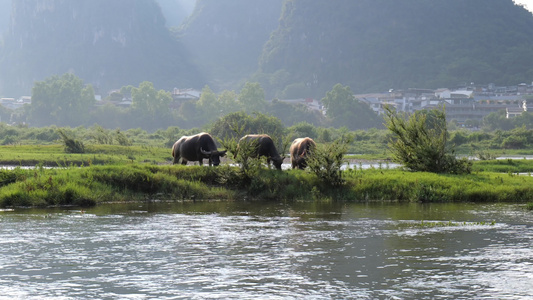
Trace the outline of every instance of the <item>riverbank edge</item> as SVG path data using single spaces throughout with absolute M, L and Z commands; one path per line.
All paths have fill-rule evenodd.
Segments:
M 533 177 L 510 173 L 478 172 L 466 175 L 439 174 L 420 172 L 410 172 L 399 169 L 374 168 L 368 169 L 348 169 L 342 172 L 342 182 L 335 185 L 325 182 L 309 171 L 293 170 L 279 171 L 260 167 L 252 173 L 244 174 L 240 168 L 227 165 L 217 167 L 143 164 L 134 163 L 126 165 L 96 165 L 81 167 L 50 168 L 38 167 L 31 169 L 18 168 L 0 171 L 0 207 L 92 206 L 109 202 L 162 201 L 334 201 L 360 202 L 387 201 L 410 202 L 501 202 L 524 203 L 533 202 Z

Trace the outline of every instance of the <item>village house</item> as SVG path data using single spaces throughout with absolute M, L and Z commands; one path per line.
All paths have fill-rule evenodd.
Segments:
M 189 88 L 190 89 L 182 89 L 174 88 L 172 92 L 171 93 L 173 101 L 170 105 L 170 108 L 175 109 L 179 109 L 180 106 L 184 103 L 191 100 L 199 100 L 201 96 L 201 91 Z
M 480 121 L 486 116 L 491 113 L 504 110 L 508 118 L 515 117 L 527 110 L 527 103 L 524 97 L 528 95 L 533 95 L 533 85 L 528 85 L 522 83 L 516 86 L 506 87 L 498 87 L 493 84 L 482 86 L 469 85 L 460 87 L 453 89 L 444 88 L 433 90 L 423 89 L 389 90 L 389 92 L 369 94 L 353 95 L 358 99 L 366 103 L 378 114 L 383 114 L 385 105 L 393 107 L 398 111 L 409 112 L 425 109 L 431 109 L 444 106 L 448 121 L 455 120 L 458 124 L 462 124 L 468 120 Z
M 31 104 L 31 97 L 29 96 L 23 96 L 18 99 L 12 98 L 1 98 L 0 101 L 0 105 L 13 110 L 23 107 L 24 104 Z
M 527 101 L 525 100 L 523 100 L 521 106 L 509 107 L 506 108 L 506 117 L 507 119 L 515 117 L 520 115 L 524 112 L 527 111 Z

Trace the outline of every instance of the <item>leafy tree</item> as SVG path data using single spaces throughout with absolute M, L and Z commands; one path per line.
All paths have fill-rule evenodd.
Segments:
M 308 87 L 304 83 L 300 82 L 301 83 L 295 83 L 287 85 L 281 93 L 280 97 L 284 99 L 292 99 L 301 98 L 302 96 L 306 97 L 310 96 L 310 92 Z
M 127 125 L 135 126 L 131 120 L 131 115 L 127 109 L 119 107 L 110 103 L 107 103 L 102 106 L 100 106 L 93 110 L 91 114 L 91 121 L 105 128 L 115 128 L 119 127 L 124 128 L 129 126 Z
M 11 114 L 14 112 L 10 109 L 9 109 L 2 105 L 0 105 L 0 122 L 6 122 L 6 123 L 11 121 Z
M 83 124 L 88 120 L 89 114 L 89 110 L 95 103 L 94 91 L 92 86 L 84 86 L 83 81 L 74 74 L 67 73 L 61 76 L 52 76 L 40 82 L 36 82 L 32 90 L 32 100 L 30 113 L 32 123 L 39 126 L 53 124 L 60 126 L 77 126 Z
M 229 113 L 238 111 L 242 109 L 242 107 L 241 103 L 237 100 L 238 98 L 237 94 L 233 91 L 225 90 L 218 95 L 217 102 L 218 108 L 220 112 L 221 116 L 223 116 L 229 114 Z
M 132 91 L 135 87 L 131 85 L 129 85 L 121 87 L 120 92 L 121 94 L 126 95 L 131 95 Z
M 134 88 L 131 90 L 132 96 L 132 109 L 140 111 L 145 115 L 151 117 L 159 117 L 168 113 L 168 106 L 172 99 L 170 92 L 164 91 L 165 90 L 156 91 L 152 83 L 147 81 L 141 82 L 138 88 Z
M 259 113 L 256 113 L 251 116 L 241 111 L 232 113 L 231 113 L 217 120 L 213 125 L 210 132 L 215 136 L 222 138 L 228 138 L 232 137 L 239 138 L 246 134 L 269 134 L 274 139 L 281 139 L 285 132 L 285 129 L 280 120 L 275 117 Z
M 216 94 L 206 85 L 201 91 L 201 95 L 199 99 L 196 103 L 197 110 L 202 113 L 196 117 L 206 121 L 211 120 L 219 116 L 219 111 L 217 107 L 218 106 L 216 102 L 217 98 Z
M 513 122 L 514 127 L 524 127 L 529 129 L 533 129 L 533 113 L 529 112 L 525 111 L 527 112 L 524 112 L 520 115 L 516 117 L 511 119 L 512 124 Z
M 439 173 L 470 173 L 471 162 L 466 159 L 459 160 L 455 157 L 453 147 L 448 142 L 448 132 L 446 126 L 446 119 L 444 109 L 434 109 L 427 113 L 417 112 L 406 119 L 404 115 L 399 115 L 388 106 L 386 109 L 386 127 L 392 132 L 393 136 L 389 144 L 389 147 L 393 155 L 393 159 L 413 171 L 421 171 Z
M 262 112 L 266 104 L 265 99 L 265 93 L 263 89 L 260 84 L 256 82 L 252 83 L 251 82 L 247 82 L 242 89 L 238 96 L 238 101 L 243 105 L 244 109 L 248 112 L 255 112 L 253 111 Z
M 131 90 L 132 96 L 132 106 L 131 108 L 134 114 L 134 119 L 144 124 L 144 127 L 153 129 L 170 125 L 172 120 L 172 116 L 169 110 L 169 105 L 172 100 L 171 93 L 163 90 L 156 91 L 152 83 L 146 81 L 141 83 L 138 88 L 134 88 Z
M 340 84 L 336 84 L 331 91 L 327 92 L 325 97 L 321 100 L 326 110 L 326 115 L 333 125 L 338 127 L 345 126 L 352 130 L 370 128 L 379 126 L 379 118 L 375 112 L 367 105 L 354 98 L 354 96 L 349 86 L 344 86 Z
M 301 122 L 294 125 L 289 128 L 289 131 L 293 132 L 294 138 L 303 137 L 309 137 L 313 139 L 315 139 L 318 137 L 317 128 L 311 124 L 307 122 Z
M 215 108 L 215 103 L 217 99 L 216 95 L 207 84 L 201 91 L 201 95 L 197 103 L 199 106 L 207 109 L 211 109 L 211 110 Z
M 501 111 L 491 113 L 483 118 L 483 126 L 485 129 L 492 130 L 498 130 L 496 129 L 505 130 L 509 130 L 513 128 L 512 119 L 507 119 L 505 110 L 499 110 Z
M 321 128 L 319 131 L 318 142 L 322 142 L 326 143 L 331 142 L 332 138 L 331 137 L 331 133 L 329 129 L 325 128 Z

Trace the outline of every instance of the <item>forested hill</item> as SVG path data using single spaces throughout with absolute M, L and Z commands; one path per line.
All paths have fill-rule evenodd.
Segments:
M 216 89 L 225 88 L 231 89 L 240 81 L 247 78 L 258 69 L 258 61 L 265 43 L 269 39 L 270 35 L 278 26 L 283 0 L 197 0 L 195 10 L 189 19 L 183 24 L 179 34 L 180 42 L 191 52 L 196 62 L 208 76 Z
M 299 0 L 197 0 L 194 12 L 179 29 L 170 31 L 184 16 L 179 10 L 187 6 L 190 12 L 191 0 L 115 0 L 66 1 L 61 0 L 0 0 L 0 9 L 13 1 L 10 29 L 0 42 L 0 96 L 15 97 L 30 93 L 33 84 L 50 76 L 73 72 L 104 95 L 111 89 L 151 80 L 157 89 L 200 88 L 207 84 L 216 92 L 226 89 L 238 90 L 244 81 L 258 81 L 265 90 L 267 97 L 290 98 L 314 97 L 319 99 L 337 83 L 350 86 L 354 93 L 372 92 L 412 87 L 423 88 L 451 87 L 470 82 L 509 85 L 533 81 L 533 14 L 509 0 L 351 0 L 319 1 Z M 1 11 L 0 30 L 6 27 L 5 10 Z
M 348 84 L 355 93 L 387 90 L 391 88 L 421 87 L 426 88 L 450 87 L 466 82 L 506 84 L 515 84 L 533 81 L 533 15 L 522 7 L 514 5 L 513 0 L 346 0 L 324 1 L 285 0 L 279 27 L 273 34 L 264 49 L 260 64 L 263 73 L 257 78 L 266 78 L 261 83 L 269 90 L 282 90 L 287 87 L 286 94 L 301 94 L 306 92 L 311 95 L 322 94 L 336 83 Z
M 2 40 L 2 35 L 8 30 L 9 26 L 10 18 L 11 4 L 11 0 L 0 0 L 0 45 Z
M 205 82 L 191 63 L 188 54 L 170 34 L 159 6 L 154 0 L 92 0 L 88 1 L 36 0 L 13 0 L 12 18 L 13 22 L 0 53 L 0 90 L 2 95 L 20 95 L 21 90 L 28 94 L 35 80 L 42 80 L 49 76 L 72 72 L 104 93 L 113 88 L 119 88 L 125 85 L 137 85 L 143 81 L 153 81 L 158 88 L 188 87 L 200 82 Z

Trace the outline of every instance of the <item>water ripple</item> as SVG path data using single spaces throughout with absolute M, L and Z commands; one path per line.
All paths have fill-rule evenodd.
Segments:
M 81 298 L 120 299 L 302 299 L 356 298 L 361 299 L 492 299 L 497 298 L 524 299 L 533 292 L 533 233 L 529 215 L 515 212 L 509 207 L 497 211 L 493 206 L 480 206 L 479 210 L 465 209 L 469 218 L 488 216 L 497 221 L 493 226 L 469 224 L 454 226 L 416 227 L 419 221 L 412 219 L 394 219 L 389 216 L 374 218 L 384 210 L 366 208 L 365 215 L 351 207 L 332 213 L 322 211 L 315 213 L 293 208 L 276 213 L 260 214 L 239 210 L 233 213 L 155 213 L 140 209 L 111 214 L 93 214 L 89 212 L 32 213 L 2 212 L 0 220 L 0 299 L 77 299 Z M 447 215 L 435 214 L 434 220 Z

